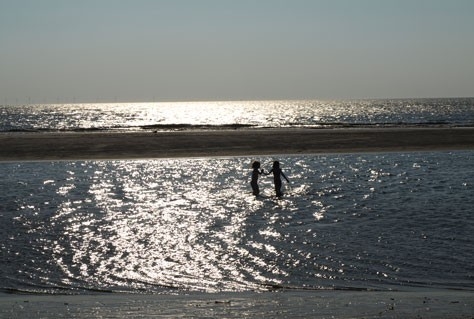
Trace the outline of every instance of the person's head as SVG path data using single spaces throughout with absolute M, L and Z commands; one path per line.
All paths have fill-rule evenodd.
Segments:
M 273 168 L 279 168 L 279 165 L 280 167 L 279 161 L 274 161 L 273 164 Z
M 254 161 L 252 165 L 252 168 L 257 169 L 261 168 L 260 167 L 260 162 L 258 161 Z

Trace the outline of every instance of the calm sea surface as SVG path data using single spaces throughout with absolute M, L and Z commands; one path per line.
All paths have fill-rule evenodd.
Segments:
M 421 287 L 474 290 L 474 151 L 442 152 L 289 156 L 252 158 L 246 157 L 125 161 L 0 162 L 0 291 L 39 293 L 87 293 L 99 291 L 164 293 L 190 291 L 243 291 L 287 288 L 310 289 L 400 290 Z M 0 132 L 53 131 L 216 129 L 234 127 L 312 127 L 397 126 L 474 126 L 474 99 L 422 99 L 408 100 L 211 102 L 0 106 Z M 281 200 L 273 197 L 272 177 L 261 177 L 259 185 L 264 194 L 256 199 L 250 192 L 251 161 L 260 160 L 267 171 L 276 158 L 292 183 L 283 185 L 285 194 Z
M 229 102 L 187 102 L 163 103 L 59 104 L 12 106 L 0 106 L 0 132 L 45 131 L 132 130 L 154 129 L 159 130 L 203 128 L 249 127 L 310 127 L 315 128 L 363 126 L 402 126 L 406 125 L 419 126 L 433 125 L 474 126 L 474 98 L 447 98 L 439 99 L 358 100 L 326 101 L 311 100 L 303 101 L 251 101 Z
M 0 163 L 0 289 L 5 292 L 54 293 L 87 293 L 99 291 L 164 293 L 190 291 L 240 291 L 288 288 L 313 289 L 400 290 L 421 287 L 474 290 L 474 185 L 474 151 L 453 152 L 365 154 L 314 156 L 283 156 L 278 158 L 291 183 L 286 185 L 283 199 L 273 197 L 272 177 L 262 177 L 259 182 L 264 195 L 255 199 L 250 187 L 251 162 L 257 158 L 267 170 L 271 168 L 272 157 L 248 158 L 163 159 L 135 161 L 81 161 Z

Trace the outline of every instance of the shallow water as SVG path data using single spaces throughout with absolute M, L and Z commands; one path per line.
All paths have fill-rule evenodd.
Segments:
M 184 291 L 241 291 L 286 288 L 319 289 L 402 289 L 415 286 L 474 290 L 474 227 L 473 208 L 474 151 L 456 152 L 361 154 L 315 156 L 283 156 L 278 159 L 292 184 L 285 184 L 285 196 L 281 199 L 273 197 L 272 177 L 260 177 L 261 196 L 255 199 L 250 188 L 251 161 L 258 158 L 267 170 L 271 168 L 272 157 L 248 158 L 163 159 L 134 161 L 101 161 L 0 163 L 0 214 L 2 221 L 0 228 L 0 281 L 2 290 L 41 293 L 78 293 L 92 291 L 157 292 Z

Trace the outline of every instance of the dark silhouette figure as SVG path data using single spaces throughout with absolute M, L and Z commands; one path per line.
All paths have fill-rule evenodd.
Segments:
M 258 181 L 259 174 L 260 175 L 264 172 L 262 168 L 262 170 L 258 170 L 260 169 L 260 162 L 258 161 L 254 161 L 252 165 L 253 170 L 252 175 L 251 181 L 251 185 L 253 192 L 254 196 L 258 196 L 260 192 L 259 190 Z
M 277 197 L 281 197 L 283 194 L 281 190 L 282 184 L 281 176 L 283 176 L 288 183 L 290 183 L 288 179 L 282 171 L 280 167 L 280 165 L 278 161 L 274 161 L 272 169 L 265 175 L 268 175 L 272 173 L 273 173 L 274 179 L 274 183 L 276 195 Z

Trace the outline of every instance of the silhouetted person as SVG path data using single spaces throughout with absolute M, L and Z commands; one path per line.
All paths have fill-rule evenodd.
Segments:
M 280 165 L 278 161 L 274 161 L 272 169 L 265 175 L 268 175 L 272 173 L 273 173 L 274 179 L 274 183 L 276 195 L 277 197 L 281 197 L 283 194 L 281 190 L 282 184 L 281 177 L 282 175 L 289 184 L 289 179 L 285 176 L 280 167 Z
M 258 161 L 254 161 L 252 165 L 253 170 L 252 175 L 251 181 L 251 185 L 253 192 L 254 195 L 258 196 L 260 192 L 259 189 L 258 182 L 258 178 L 263 172 L 263 170 L 259 170 L 260 168 L 260 162 Z

